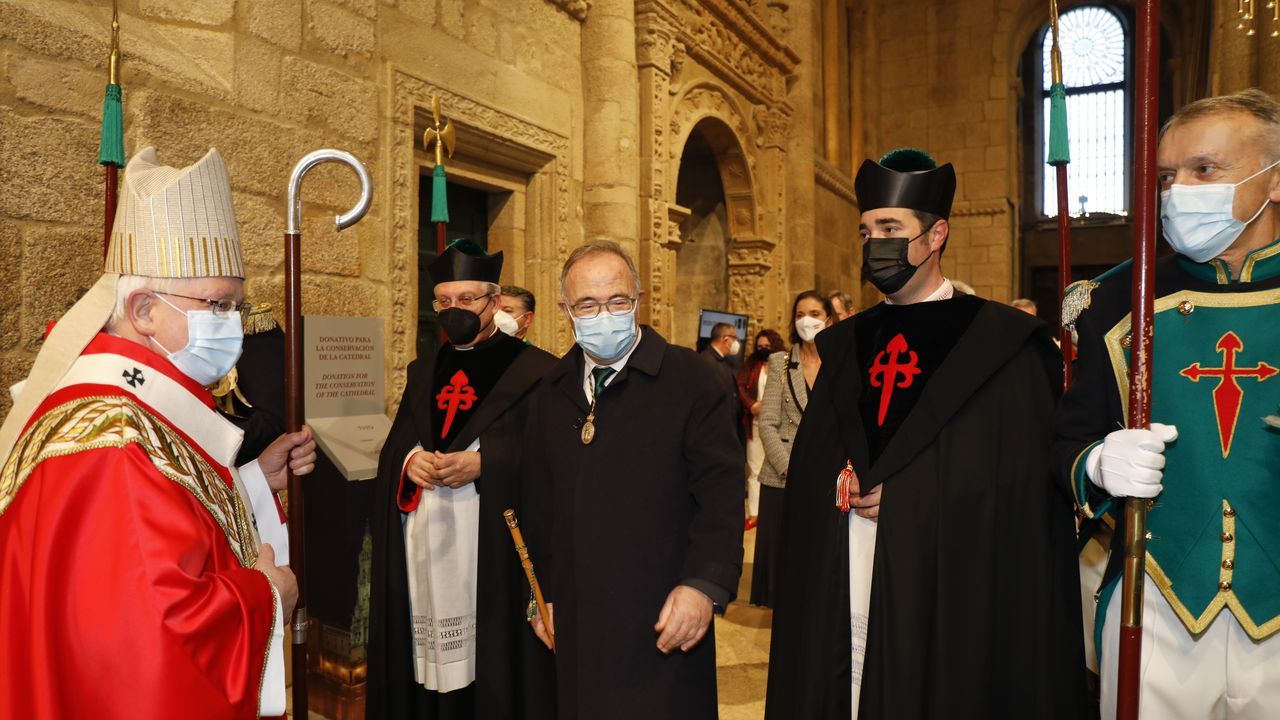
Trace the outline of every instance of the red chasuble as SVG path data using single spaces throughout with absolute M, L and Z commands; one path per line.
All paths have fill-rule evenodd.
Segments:
M 178 372 L 167 360 L 130 341 L 99 334 L 25 428 L 0 477 L 0 718 L 256 718 L 277 601 L 266 575 L 252 568 L 258 552 L 251 517 L 225 463 L 238 441 L 207 441 L 226 436 L 210 432 L 213 404 L 209 393 Z M 180 408 L 182 417 L 164 417 L 156 407 Z

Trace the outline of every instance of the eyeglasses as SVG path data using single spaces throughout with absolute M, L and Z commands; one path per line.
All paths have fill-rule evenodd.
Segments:
M 206 303 L 211 311 L 217 316 L 226 316 L 232 312 L 247 313 L 252 310 L 252 304 L 247 302 L 237 302 L 233 300 L 225 299 L 219 300 L 189 296 L 168 292 L 164 292 L 152 290 L 155 294 L 194 300 Z
M 598 316 L 603 307 L 610 315 L 624 315 L 635 309 L 638 299 L 637 297 L 616 296 L 603 303 L 592 301 L 585 301 L 568 305 L 571 314 L 577 319 L 590 319 Z
M 457 307 L 465 309 L 470 309 L 482 300 L 491 297 L 493 293 L 488 293 L 479 296 L 465 295 L 454 298 L 440 298 L 432 301 L 433 310 L 438 313 L 446 309 L 453 307 Z

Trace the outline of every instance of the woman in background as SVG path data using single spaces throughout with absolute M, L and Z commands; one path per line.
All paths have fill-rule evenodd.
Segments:
M 799 294 L 793 304 L 792 346 L 789 352 L 778 352 L 770 355 L 759 419 L 759 433 L 765 452 L 765 463 L 760 475 L 759 513 L 750 601 L 754 605 L 771 607 L 776 576 L 779 538 L 777 530 L 782 519 L 782 502 L 792 443 L 808 402 L 808 396 L 822 363 L 813 340 L 819 332 L 833 323 L 834 313 L 830 300 L 813 289 Z
M 786 345 L 780 335 L 772 329 L 765 329 L 756 334 L 753 352 L 749 355 L 738 378 L 739 399 L 744 409 L 743 418 L 747 440 L 747 517 L 744 530 L 750 530 L 757 525 L 759 501 L 759 476 L 764 463 L 764 451 L 759 432 L 759 418 L 764 390 L 767 382 L 767 362 L 770 354 L 786 350 Z

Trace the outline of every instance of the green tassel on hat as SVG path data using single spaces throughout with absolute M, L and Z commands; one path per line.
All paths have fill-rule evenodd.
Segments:
M 99 157 L 99 164 L 112 164 L 123 167 L 125 163 L 124 136 L 121 87 L 117 84 L 108 83 L 103 103 L 102 124 Z
M 449 219 L 446 189 L 445 168 L 440 164 L 436 164 L 433 173 L 431 222 L 442 222 L 447 223 Z
M 1050 91 L 1050 102 L 1049 145 L 1047 163 L 1055 166 L 1070 163 L 1067 116 L 1066 89 L 1062 82 L 1052 84 Z

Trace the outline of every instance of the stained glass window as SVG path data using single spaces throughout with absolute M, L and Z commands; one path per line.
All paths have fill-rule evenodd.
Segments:
M 1073 9 L 1059 16 L 1059 42 L 1062 54 L 1063 80 L 1067 90 L 1067 107 L 1071 162 L 1068 166 L 1068 183 L 1071 212 L 1074 216 L 1082 212 L 1126 214 L 1127 210 L 1125 162 L 1127 144 L 1126 39 L 1122 22 L 1116 13 L 1103 7 L 1086 6 Z M 1051 31 L 1047 29 L 1043 37 L 1042 125 L 1044 138 L 1043 157 L 1048 155 L 1049 90 L 1052 83 L 1050 53 L 1052 40 Z M 1044 165 L 1042 213 L 1050 218 L 1057 215 L 1055 167 Z

